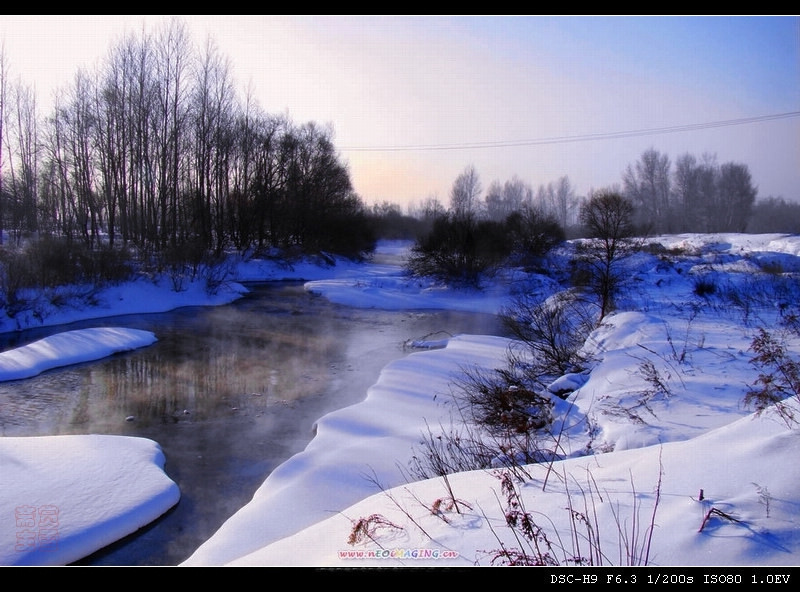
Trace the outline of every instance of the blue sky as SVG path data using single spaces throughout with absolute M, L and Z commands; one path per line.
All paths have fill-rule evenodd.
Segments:
M 270 113 L 287 113 L 297 124 L 309 121 L 332 125 L 342 158 L 348 163 L 356 191 L 368 202 L 416 203 L 432 195 L 446 203 L 453 180 L 468 165 L 476 167 L 484 187 L 517 176 L 535 188 L 567 175 L 579 194 L 620 182 L 626 166 L 634 163 L 647 148 L 655 148 L 674 160 L 683 153 L 716 155 L 718 161 L 747 163 L 761 195 L 800 199 L 800 116 L 731 125 L 717 125 L 800 111 L 800 18 L 796 16 L 622 17 L 600 16 L 337 16 L 181 15 L 199 45 L 210 35 L 232 64 L 241 89 L 250 84 L 260 105 Z M 36 87 L 44 105 L 53 89 L 68 84 L 79 67 L 93 68 L 124 31 L 153 30 L 170 17 L 161 15 L 0 16 L 0 35 L 13 72 Z

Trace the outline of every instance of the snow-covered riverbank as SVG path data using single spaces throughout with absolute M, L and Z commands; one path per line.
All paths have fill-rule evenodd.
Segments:
M 757 375 L 748 351 L 755 328 L 734 311 L 705 310 L 693 292 L 693 282 L 699 273 L 713 273 L 716 281 L 744 282 L 758 274 L 758 261 L 767 261 L 785 271 L 799 271 L 800 237 L 779 235 L 684 235 L 659 239 L 665 247 L 697 251 L 692 268 L 674 268 L 651 256 L 637 258 L 637 288 L 630 295 L 635 304 L 615 315 L 592 335 L 585 347 L 595 360 L 590 373 L 575 384 L 561 442 L 563 461 L 530 467 L 530 479 L 519 485 L 519 497 L 549 531 L 568 537 L 575 524 L 564 509 L 581 491 L 580 512 L 590 513 L 604 564 L 631 562 L 620 547 L 620 534 L 636 535 L 628 544 L 640 552 L 646 543 L 652 565 L 800 565 L 800 520 L 797 516 L 800 469 L 795 462 L 800 435 L 769 412 L 757 417 L 740 402 Z M 503 561 L 497 550 L 520 545 L 505 522 L 501 483 L 493 471 L 473 471 L 447 479 L 463 510 L 460 514 L 436 504 L 449 496 L 443 479 L 409 483 L 406 469 L 427 427 L 452 426 L 452 378 L 466 367 L 491 369 L 503 364 L 508 341 L 492 336 L 454 336 L 444 348 L 421 351 L 387 366 L 362 402 L 319 419 L 317 435 L 307 449 L 274 471 L 248 503 L 188 560 L 184 565 L 437 566 L 486 565 Z M 3 480 L 0 522 L 0 564 L 70 562 L 141 526 L 178 501 L 154 442 L 111 438 L 120 449 L 92 436 L 0 440 L 0 474 Z M 395 264 L 344 264 L 331 268 L 274 269 L 262 261 L 240 268 L 238 280 L 294 278 L 308 279 L 307 289 L 350 306 L 453 308 L 496 312 L 511 297 L 511 285 L 499 283 L 483 292 L 456 292 L 405 278 Z M 221 303 L 236 296 L 238 287 L 210 302 L 203 292 L 137 294 L 120 287 L 107 296 L 97 316 L 150 306 Z M 639 369 L 644 360 L 659 369 L 670 390 L 641 403 L 649 384 Z M 563 539 L 552 550 L 553 560 L 563 564 L 577 551 Z M 373 517 L 371 536 L 348 542 L 359 520 Z M 99 489 L 126 494 L 102 497 L 85 488 L 83 466 Z M 59 554 L 52 554 L 52 508 L 58 509 Z M 42 526 L 50 539 L 31 538 Z M 125 470 L 103 470 L 104 462 Z M 642 528 L 636 533 L 629 530 L 633 521 Z M 108 520 L 125 528 L 107 529 Z M 401 245 L 386 244 L 384 254 Z M 588 447 L 601 453 L 586 457 Z M 27 509 L 20 519 L 14 508 Z

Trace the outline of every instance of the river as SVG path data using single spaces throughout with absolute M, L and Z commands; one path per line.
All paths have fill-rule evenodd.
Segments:
M 153 331 L 159 339 L 154 345 L 98 361 L 58 369 L 24 380 L 0 383 L 0 436 L 104 433 L 144 437 L 158 441 L 166 456 L 165 472 L 181 487 L 181 501 L 153 524 L 77 563 L 81 565 L 169 566 L 181 563 L 219 528 L 223 522 L 251 499 L 254 492 L 277 466 L 306 447 L 314 435 L 314 422 L 325 414 L 363 400 L 385 365 L 411 352 L 405 342 L 428 336 L 436 338 L 463 333 L 504 335 L 500 320 L 493 315 L 447 311 L 387 311 L 346 307 L 306 292 L 300 282 L 252 283 L 250 294 L 229 305 L 214 307 L 186 307 L 166 313 L 128 315 L 0 336 L 0 346 L 4 349 L 61 331 L 94 326 L 119 326 Z

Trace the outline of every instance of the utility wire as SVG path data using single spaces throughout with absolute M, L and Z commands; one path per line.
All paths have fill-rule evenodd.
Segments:
M 427 151 L 454 150 L 542 145 L 592 141 L 615 139 L 693 131 L 741 125 L 792 118 L 800 116 L 800 111 L 791 112 L 755 117 L 657 128 L 593 134 L 512 141 L 483 142 L 454 144 L 410 145 L 404 146 L 346 147 L 338 149 L 342 151 L 356 152 L 385 151 Z

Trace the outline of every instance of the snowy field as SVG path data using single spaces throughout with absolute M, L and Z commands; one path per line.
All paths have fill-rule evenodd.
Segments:
M 688 255 L 675 264 L 653 255 L 637 255 L 631 262 L 632 286 L 624 303 L 586 341 L 583 352 L 593 360 L 586 373 L 561 377 L 551 389 L 572 391 L 565 400 L 554 396 L 559 456 L 550 462 L 518 467 L 512 480 L 500 470 L 480 470 L 420 481 L 409 480 L 409 466 L 429 428 L 445 432 L 458 425 L 452 399 L 454 379 L 467 368 L 489 371 L 504 366 L 511 341 L 493 336 L 459 335 L 443 343 L 419 344 L 421 350 L 387 366 L 359 404 L 320 417 L 313 442 L 270 474 L 253 498 L 187 560 L 185 566 L 242 565 L 340 567 L 447 567 L 503 565 L 512 557 L 535 556 L 566 566 L 578 555 L 597 565 L 800 566 L 800 469 L 797 462 L 800 428 L 771 409 L 756 415 L 742 400 L 759 375 L 750 346 L 760 327 L 777 330 L 776 305 L 721 308 L 694 294 L 698 279 L 756 296 L 800 271 L 800 237 L 781 235 L 676 235 L 652 240 Z M 0 438 L 0 565 L 62 564 L 74 561 L 145 525 L 179 501 L 177 486 L 163 473 L 164 459 L 157 442 L 114 436 L 61 436 L 40 438 Z M 549 283 L 510 273 L 483 291 L 455 291 L 403 277 L 399 265 L 404 245 L 386 242 L 373 263 L 279 268 L 264 261 L 240 264 L 236 280 L 302 278 L 308 290 L 355 307 L 438 308 L 498 312 L 524 280 L 541 288 Z M 0 356 L 0 380 L 18 380 L 51 368 L 148 345 L 156 336 L 110 328 L 63 333 Z M 139 283 L 107 291 L 96 309 L 54 313 L 45 317 L 50 323 L 133 312 L 153 312 L 190 304 L 225 304 L 243 293 L 238 284 L 212 298 L 197 287 L 178 294 L 162 287 Z M 512 508 L 542 530 L 535 543 L 505 521 Z M 26 321 L 0 319 L 0 329 L 13 330 Z M 796 360 L 800 347 L 796 333 L 787 345 Z M 652 390 L 654 372 L 662 388 Z

